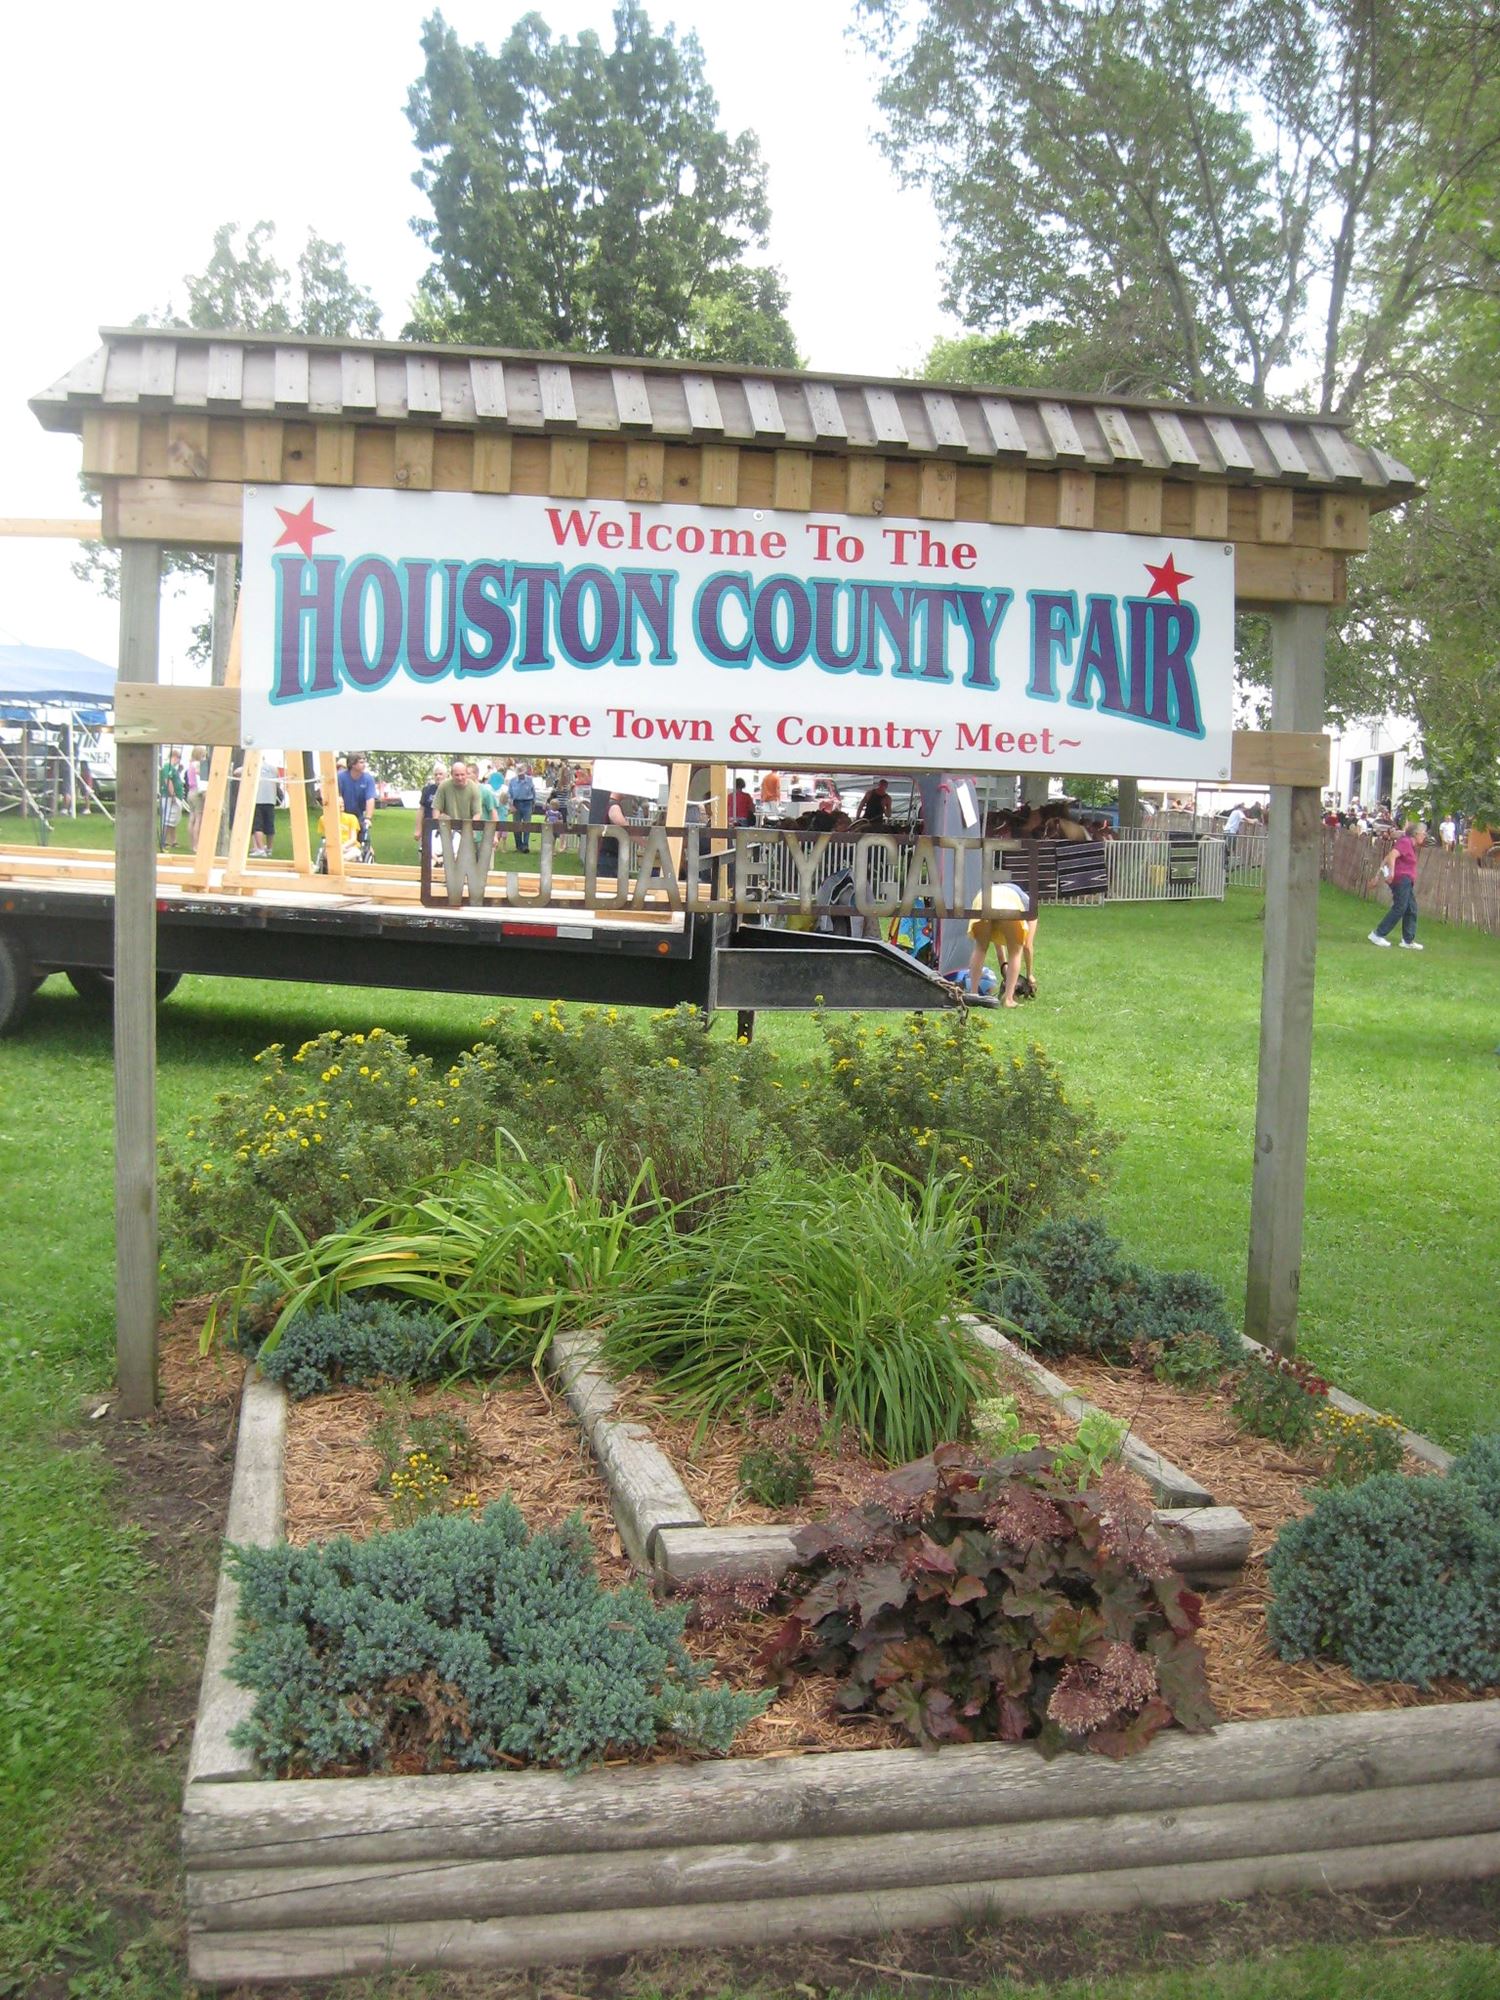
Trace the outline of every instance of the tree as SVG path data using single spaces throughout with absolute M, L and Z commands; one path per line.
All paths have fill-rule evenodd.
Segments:
M 555 40 L 539 14 L 518 21 L 495 56 L 482 46 L 466 48 L 438 13 L 423 26 L 424 72 L 409 94 L 408 115 L 424 164 L 413 178 L 432 206 L 432 218 L 414 224 L 436 260 L 420 284 L 410 332 L 419 337 L 520 347 L 739 360 L 752 365 L 796 365 L 796 353 L 778 275 L 744 262 L 748 247 L 764 243 L 769 223 L 764 171 L 754 136 L 723 134 L 696 37 L 654 34 L 639 0 L 620 0 L 610 49 L 592 32 Z
M 868 40 L 885 65 L 886 148 L 911 179 L 930 182 L 949 235 L 949 301 L 972 328 L 1018 330 L 1039 319 L 1083 329 L 1114 366 L 1140 365 L 1160 393 L 1266 404 L 1276 383 L 1304 383 L 1320 412 L 1349 413 L 1386 382 L 1404 332 L 1442 288 L 1442 240 L 1500 156 L 1500 17 L 1488 0 L 1010 0 L 857 0 Z
M 293 273 L 281 265 L 268 246 L 275 226 L 263 220 L 249 229 L 240 244 L 238 225 L 224 223 L 215 231 L 212 253 L 203 272 L 184 277 L 188 303 L 185 320 L 168 313 L 156 323 L 201 328 L 290 331 L 327 337 L 371 337 L 380 332 L 380 313 L 372 294 L 349 278 L 343 245 L 326 242 L 310 230 Z

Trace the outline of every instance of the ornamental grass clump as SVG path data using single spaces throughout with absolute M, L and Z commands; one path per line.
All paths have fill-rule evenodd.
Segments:
M 240 1586 L 239 1630 L 228 1674 L 255 1694 L 254 1709 L 234 1738 L 274 1775 L 482 1768 L 519 1763 L 574 1768 L 672 1743 L 695 1754 L 720 1754 L 771 1696 L 718 1689 L 682 1644 L 683 1610 L 655 1605 L 639 1584 L 608 1590 L 597 1579 L 582 1519 L 531 1533 L 511 1500 L 503 1499 L 478 1514 L 429 1515 L 409 1527 L 356 1542 L 342 1536 L 324 1545 L 231 1548 L 229 1556 Z
M 1320 1658 L 1340 1662 L 1361 1679 L 1405 1681 L 1424 1687 L 1448 1675 L 1480 1688 L 1500 1683 L 1500 1438 L 1481 1439 L 1457 1459 L 1447 1477 L 1412 1477 L 1384 1471 L 1352 1487 L 1319 1492 L 1311 1513 L 1284 1526 L 1266 1560 L 1272 1596 L 1267 1616 L 1272 1643 L 1283 1659 Z
M 435 1312 L 451 1329 L 441 1350 L 444 1374 L 492 1372 L 501 1365 L 536 1360 L 565 1319 L 588 1323 L 616 1287 L 628 1284 L 641 1241 L 663 1222 L 658 1204 L 641 1198 L 611 1207 L 594 1184 L 579 1184 L 560 1164 L 535 1165 L 502 1133 L 492 1166 L 464 1165 L 369 1210 L 343 1229 L 309 1241 L 283 1216 L 289 1248 L 269 1247 L 247 1261 L 232 1302 L 232 1317 L 269 1294 L 281 1302 L 277 1317 L 259 1352 L 264 1362 L 272 1359 L 300 1317 L 338 1311 L 352 1295 L 396 1296 Z
M 1034 1738 L 1045 1753 L 1080 1748 L 1118 1757 L 1140 1748 L 1171 1722 L 1202 1731 L 1215 1721 L 1198 1643 L 1199 1601 L 1176 1574 L 1147 1507 L 1112 1473 L 1084 1491 L 1052 1471 L 1044 1451 L 988 1462 L 963 1447 L 946 1446 L 884 1478 L 866 1503 L 836 1520 L 802 1529 L 794 1538 L 801 1566 L 788 1581 L 790 1610 L 759 1662 L 766 1670 L 830 1672 L 840 1677 L 839 1708 L 888 1714 L 922 1744 Z
M 967 1432 L 971 1404 L 995 1386 L 996 1361 L 954 1317 L 970 1290 L 977 1223 L 962 1179 L 912 1184 L 874 1164 L 799 1182 L 763 1175 L 701 1228 L 684 1237 L 658 1232 L 636 1265 L 630 1287 L 617 1289 L 604 1321 L 604 1356 L 614 1374 L 644 1373 L 673 1407 L 706 1427 L 747 1407 L 776 1409 L 789 1391 L 805 1393 L 833 1437 L 847 1425 L 877 1457 L 894 1464 Z

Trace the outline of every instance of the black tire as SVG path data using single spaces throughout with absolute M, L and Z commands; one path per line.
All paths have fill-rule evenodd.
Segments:
M 113 1004 L 114 984 L 113 974 L 96 968 L 65 968 L 65 975 L 79 997 L 92 1005 Z M 173 972 L 159 972 L 156 976 L 156 996 L 159 1003 L 168 998 L 180 982 L 182 974 Z
M 12 1034 L 21 1024 L 39 980 L 32 967 L 30 956 L 22 942 L 15 936 L 0 932 L 0 1035 Z

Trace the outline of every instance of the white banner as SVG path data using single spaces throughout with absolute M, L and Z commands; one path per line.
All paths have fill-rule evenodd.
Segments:
M 241 728 L 246 746 L 563 754 L 576 761 L 615 756 L 798 768 L 1006 770 L 1187 779 L 1228 777 L 1233 673 L 1233 547 L 1178 538 L 589 500 L 327 488 L 247 487 L 245 495 Z

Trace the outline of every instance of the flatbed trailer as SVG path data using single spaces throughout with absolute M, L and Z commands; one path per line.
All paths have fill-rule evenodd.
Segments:
M 881 940 L 800 932 L 732 915 L 681 913 L 620 918 L 559 902 L 552 908 L 432 908 L 363 894 L 352 878 L 347 893 L 314 893 L 257 882 L 253 895 L 158 881 L 156 957 L 159 999 L 192 974 L 661 1008 L 690 1002 L 707 1011 L 807 1010 L 822 1000 L 833 1008 L 910 1010 L 960 1004 L 953 986 Z M 0 1034 L 18 1029 L 37 985 L 52 972 L 66 973 L 81 994 L 102 998 L 109 990 L 114 960 L 114 890 L 107 876 L 68 880 L 63 856 L 46 866 L 50 850 L 0 850 Z

